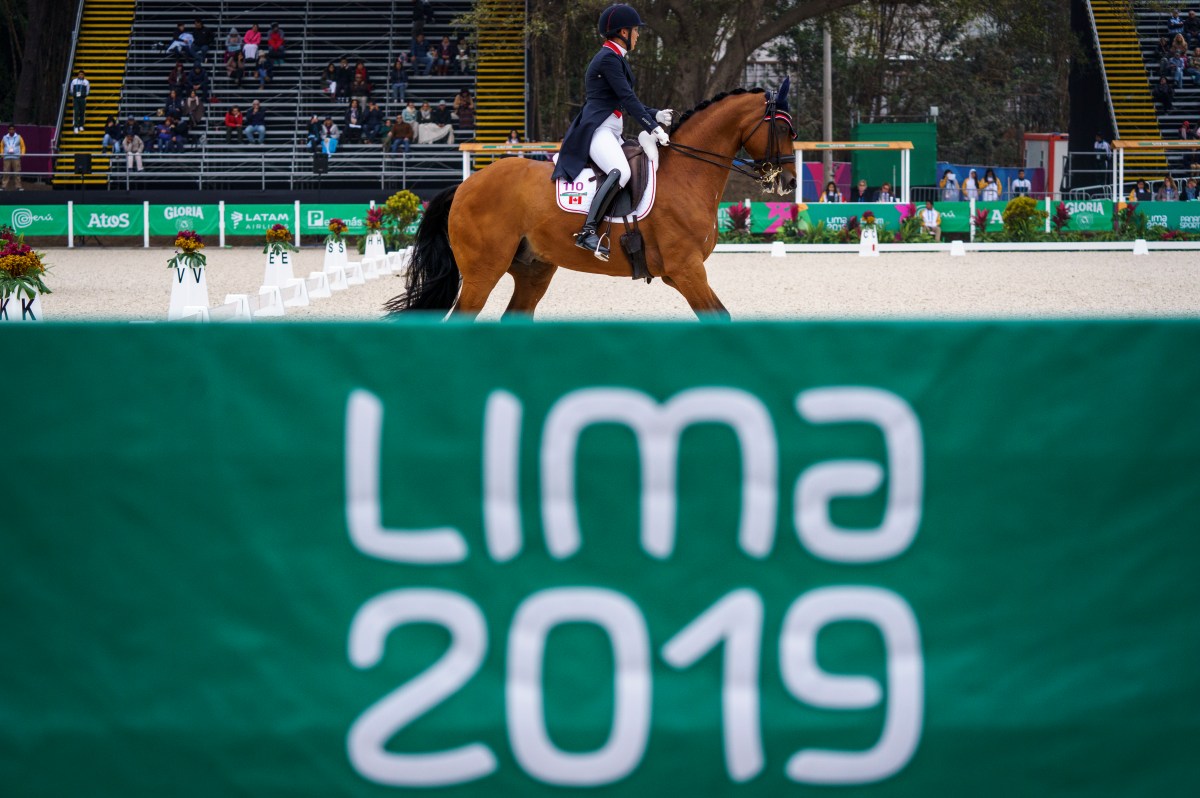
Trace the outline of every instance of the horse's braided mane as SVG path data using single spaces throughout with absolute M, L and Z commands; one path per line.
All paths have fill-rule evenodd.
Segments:
M 693 115 L 708 108 L 709 107 L 730 96 L 742 95 L 747 93 L 756 94 L 764 93 L 764 89 L 756 87 L 751 89 L 741 88 L 737 88 L 730 91 L 720 93 L 708 100 L 703 101 L 690 110 L 684 113 L 672 127 L 672 133 L 679 130 Z

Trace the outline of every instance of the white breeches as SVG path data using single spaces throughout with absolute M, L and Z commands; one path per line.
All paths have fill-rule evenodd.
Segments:
M 610 115 L 594 132 L 589 149 L 589 155 L 601 168 L 604 174 L 600 178 L 617 169 L 620 173 L 619 183 L 623 188 L 631 178 L 631 169 L 621 147 L 623 130 L 622 120 L 614 115 Z

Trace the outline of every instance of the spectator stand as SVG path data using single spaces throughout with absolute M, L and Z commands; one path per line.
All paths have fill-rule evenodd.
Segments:
M 462 181 L 469 178 L 474 167 L 474 157 L 479 156 L 490 156 L 489 162 L 498 158 L 516 156 L 524 157 L 525 152 L 547 158 L 549 153 L 559 152 L 560 143 L 556 142 L 488 143 L 471 142 L 460 145 L 459 150 L 462 154 Z
M 1114 166 L 1112 180 L 1112 192 L 1111 197 L 1114 202 L 1120 202 L 1124 200 L 1132 186 L 1133 180 L 1127 185 L 1125 176 L 1127 153 L 1140 152 L 1173 152 L 1177 151 L 1194 152 L 1200 151 L 1200 140 L 1179 141 L 1158 140 L 1138 141 L 1115 140 L 1111 144 L 1114 155 Z M 1194 175 L 1186 176 L 1200 176 L 1200 170 Z
M 911 201 L 911 154 L 913 147 L 912 141 L 892 141 L 874 142 L 852 141 L 835 141 L 831 142 L 794 142 L 797 176 L 796 203 L 805 202 L 803 195 L 804 179 L 804 152 L 853 151 L 899 151 L 901 160 L 900 183 L 900 202 L 907 203 Z M 821 190 L 818 183 L 818 195 Z M 817 197 L 810 198 L 815 201 Z

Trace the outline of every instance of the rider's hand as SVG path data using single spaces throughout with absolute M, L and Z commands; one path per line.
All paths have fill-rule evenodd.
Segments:
M 658 112 L 655 118 L 662 126 L 667 127 L 671 126 L 675 113 L 672 109 L 663 109 Z
M 660 146 L 669 146 L 670 142 L 669 136 L 661 126 L 657 126 L 651 132 L 651 136 L 652 134 Z

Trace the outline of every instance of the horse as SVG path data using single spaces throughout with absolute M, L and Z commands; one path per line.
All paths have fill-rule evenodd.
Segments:
M 504 314 L 533 313 L 559 267 L 596 274 L 631 277 L 632 265 L 620 247 L 614 246 L 607 262 L 574 245 L 579 218 L 557 207 L 551 177 L 551 163 L 511 157 L 492 163 L 435 197 L 429 204 L 417 232 L 404 292 L 385 304 L 388 312 L 439 311 L 455 317 L 475 318 L 504 273 L 512 274 L 515 289 Z M 728 312 L 709 285 L 704 264 L 717 243 L 719 202 L 732 170 L 753 176 L 766 189 L 785 195 L 795 190 L 794 129 L 786 109 L 787 79 L 777 92 L 739 89 L 716 96 L 681 116 L 671 130 L 672 144 L 659 151 L 657 197 L 651 213 L 640 223 L 648 272 L 678 290 L 698 317 L 728 317 Z M 746 167 L 736 158 L 743 148 L 755 161 Z

